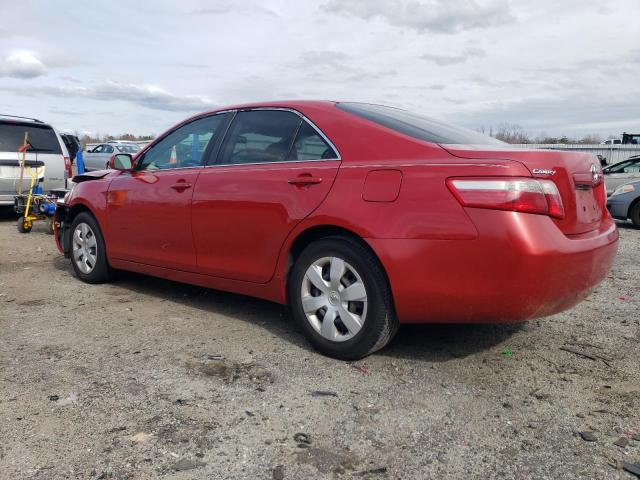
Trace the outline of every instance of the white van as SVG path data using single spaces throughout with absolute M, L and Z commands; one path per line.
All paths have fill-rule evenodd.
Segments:
M 14 196 L 19 188 L 20 171 L 18 150 L 24 142 L 25 132 L 28 133 L 28 146 L 25 159 L 27 165 L 32 161 L 44 162 L 44 179 L 41 185 L 45 193 L 65 188 L 65 158 L 70 158 L 61 136 L 49 125 L 35 119 L 11 116 L 0 114 L 0 206 L 14 204 Z M 23 185 L 23 191 L 27 189 L 30 179 L 25 170 Z

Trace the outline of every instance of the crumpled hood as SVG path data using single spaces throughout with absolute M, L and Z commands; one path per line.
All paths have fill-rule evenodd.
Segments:
M 72 182 L 77 184 L 82 182 L 101 179 L 114 172 L 110 170 L 100 170 L 98 171 L 86 172 L 80 175 L 77 175 L 72 178 Z

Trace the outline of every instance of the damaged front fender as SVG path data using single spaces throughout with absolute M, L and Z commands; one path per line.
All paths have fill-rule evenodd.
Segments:
M 53 221 L 55 242 L 58 249 L 65 257 L 69 258 L 70 254 L 70 224 L 67 220 L 69 216 L 69 209 L 64 203 L 58 203 L 54 215 Z

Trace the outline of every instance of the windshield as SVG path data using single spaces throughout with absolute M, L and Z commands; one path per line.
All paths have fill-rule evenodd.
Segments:
M 640 158 L 632 158 L 627 160 L 611 166 L 605 169 L 605 173 L 629 173 L 636 172 L 640 171 Z
M 8 123 L 0 122 L 0 151 L 5 152 L 17 152 L 23 143 L 25 137 L 25 133 L 28 134 L 28 142 L 29 146 L 27 151 L 60 154 L 62 153 L 60 143 L 55 133 L 51 127 L 46 125 L 15 123 Z
M 338 108 L 406 135 L 432 143 L 445 144 L 490 145 L 504 145 L 504 143 L 496 139 L 471 130 L 455 126 L 424 116 L 396 108 L 378 105 L 355 103 L 346 103 L 342 102 L 335 104 Z

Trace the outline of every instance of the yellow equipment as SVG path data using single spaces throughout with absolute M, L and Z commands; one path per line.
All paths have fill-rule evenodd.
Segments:
M 49 224 L 48 232 L 53 233 L 53 216 L 55 212 L 56 204 L 56 198 L 44 194 L 42 187 L 39 183 L 44 180 L 44 173 L 45 167 L 43 162 L 39 161 L 26 161 L 26 150 L 29 144 L 28 139 L 28 135 L 26 132 L 24 142 L 19 151 L 22 155 L 19 158 L 20 170 L 20 176 L 18 190 L 17 194 L 14 198 L 14 208 L 17 213 L 21 215 L 18 220 L 17 225 L 19 233 L 30 233 L 34 221 L 39 221 L 46 220 Z M 30 182 L 28 190 L 26 194 L 23 193 L 23 182 L 25 169 L 30 178 Z

